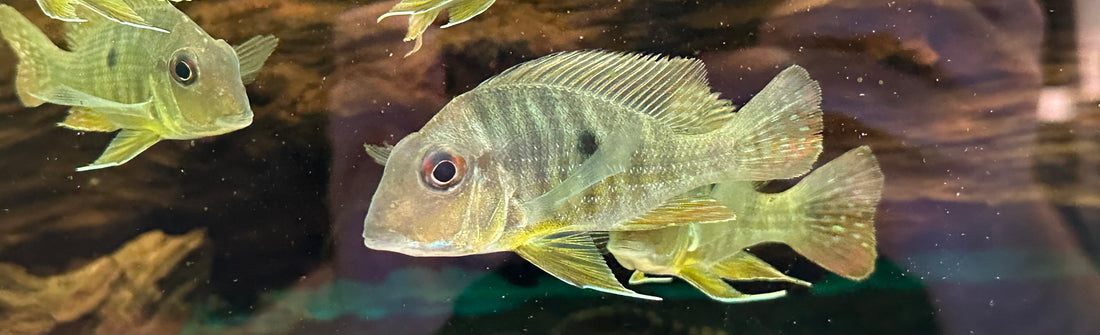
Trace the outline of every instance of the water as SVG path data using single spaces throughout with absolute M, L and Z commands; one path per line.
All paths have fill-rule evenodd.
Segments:
M 0 276 L 0 330 L 21 333 L 123 333 L 686 334 L 1094 334 L 1100 332 L 1099 212 L 1100 58 L 1100 7 L 1090 0 L 888 1 L 835 0 L 751 1 L 587 0 L 583 1 L 501 0 L 473 20 L 447 29 L 429 28 L 423 49 L 405 59 L 404 17 L 374 21 L 396 1 L 203 0 L 177 4 L 213 36 L 236 44 L 255 34 L 275 34 L 282 42 L 248 91 L 257 119 L 248 128 L 212 138 L 162 142 L 123 166 L 77 174 L 73 169 L 95 159 L 112 135 L 58 129 L 67 108 L 53 105 L 24 109 L 13 92 L 14 54 L 0 46 L 0 96 Z M 557 51 L 595 48 L 699 57 L 706 63 L 713 88 L 736 103 L 744 103 L 784 65 L 799 63 L 823 84 L 826 150 L 819 164 L 861 144 L 871 145 L 883 167 L 887 185 L 876 222 L 880 256 L 875 273 L 863 282 L 852 282 L 826 272 L 780 245 L 757 246 L 752 252 L 792 275 L 815 283 L 778 300 L 729 305 L 713 302 L 683 282 L 635 287 L 640 292 L 665 296 L 666 302 L 648 302 L 569 287 L 510 253 L 454 258 L 415 258 L 363 248 L 361 223 L 382 170 L 363 153 L 363 143 L 393 143 L 421 126 L 448 100 L 512 65 Z M 60 22 L 47 19 L 30 0 L 11 3 L 60 42 Z M 765 284 L 737 284 L 745 292 L 764 292 L 785 287 Z

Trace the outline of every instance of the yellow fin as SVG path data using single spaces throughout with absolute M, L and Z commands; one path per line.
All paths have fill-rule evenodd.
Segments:
M 786 291 L 781 291 L 758 294 L 745 294 L 735 289 L 718 277 L 695 268 L 690 267 L 682 270 L 678 276 L 701 291 L 709 297 L 714 300 L 726 303 L 736 303 L 767 300 L 782 297 L 786 295 Z
M 609 144 L 600 146 L 581 166 L 569 172 L 569 176 L 560 183 L 541 195 L 524 203 L 520 207 L 524 214 L 526 219 L 535 222 L 543 221 L 545 215 L 553 212 L 567 200 L 609 177 L 627 170 L 631 163 L 631 157 L 640 143 L 640 138 L 636 136 L 621 136 L 624 134 L 612 134 L 604 142 Z
M 519 255 L 553 276 L 569 284 L 583 288 L 587 288 L 609 293 L 650 300 L 661 300 L 661 298 L 637 293 L 624 287 L 616 278 L 587 233 L 564 233 L 534 238 L 519 246 L 516 251 Z
M 380 165 L 385 166 L 392 151 L 393 147 L 392 145 L 383 145 L 381 146 L 368 144 L 364 144 L 365 151 L 372 160 Z
M 805 233 L 794 235 L 787 243 L 797 252 L 826 269 L 846 278 L 858 280 L 865 278 L 874 270 L 875 260 L 877 256 L 874 217 L 881 195 L 884 177 L 869 147 L 861 146 L 844 154 L 814 171 L 795 186 L 779 195 L 802 210 L 803 216 L 808 219 L 797 229 Z
M 69 114 L 63 122 L 58 123 L 59 126 L 80 131 L 113 132 L 120 128 L 101 114 L 87 108 L 81 107 L 74 107 L 70 109 Z
M 787 276 L 770 265 L 749 253 L 742 251 L 719 263 L 711 267 L 711 272 L 722 278 L 737 281 L 771 281 L 786 282 L 808 287 L 812 285 L 808 282 Z
M 241 77 L 243 83 L 248 84 L 254 81 L 259 71 L 276 47 L 279 39 L 271 35 L 263 35 L 253 37 L 239 45 L 233 47 L 239 60 L 239 64 Z
M 691 193 L 686 195 L 673 198 L 643 215 L 623 223 L 622 230 L 646 230 L 657 229 L 687 224 L 703 224 L 724 223 L 736 220 L 736 215 L 726 206 L 714 199 L 707 196 L 697 196 Z
M 649 277 L 643 272 L 639 270 L 635 270 L 627 282 L 632 285 L 637 285 L 653 283 L 659 283 L 663 284 L 672 282 L 673 278 L 671 277 Z
M 89 165 L 77 168 L 77 171 L 85 171 L 115 166 L 122 165 L 150 147 L 161 139 L 159 135 L 154 132 L 147 130 L 122 130 L 112 141 L 104 152 L 96 161 Z
M 446 28 L 465 22 L 487 10 L 496 0 L 456 0 L 451 2 L 450 6 L 448 8 L 449 22 L 440 28 Z
M 730 101 L 718 98 L 718 93 L 711 92 L 703 63 L 695 59 L 667 58 L 662 56 L 601 51 L 577 51 L 554 54 L 518 65 L 480 84 L 477 88 L 506 87 L 512 85 L 541 85 L 569 90 L 611 102 L 637 112 L 645 114 L 681 133 L 695 134 L 706 133 L 720 128 L 730 120 L 734 108 Z

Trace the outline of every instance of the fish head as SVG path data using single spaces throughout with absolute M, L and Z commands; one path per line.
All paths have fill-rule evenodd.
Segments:
M 659 273 L 670 268 L 675 265 L 679 257 L 685 252 L 688 245 L 687 237 L 689 228 L 685 226 L 678 226 L 655 230 L 635 231 L 618 231 L 610 232 L 607 246 L 608 250 L 624 268 L 640 270 L 644 272 Z
M 490 178 L 491 163 L 488 155 L 467 137 L 432 138 L 423 131 L 411 134 L 398 142 L 387 159 L 385 169 L 365 218 L 363 235 L 365 245 L 372 249 L 392 251 L 415 256 L 460 256 L 498 251 L 492 248 L 502 236 L 508 215 L 505 199 L 510 196 L 502 188 L 504 184 L 500 178 Z
M 180 117 L 165 117 L 167 123 L 175 120 L 174 130 L 182 135 L 194 137 L 219 135 L 243 128 L 251 124 L 253 119 L 253 114 L 242 82 L 237 54 L 229 44 L 222 40 L 216 40 L 207 36 L 196 43 L 190 43 L 183 47 L 168 52 L 160 74 L 156 74 L 165 89 L 166 98 L 173 101 Z

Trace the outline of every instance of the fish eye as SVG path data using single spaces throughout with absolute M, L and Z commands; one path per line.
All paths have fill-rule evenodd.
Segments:
M 197 78 L 197 69 L 194 57 L 191 53 L 184 50 L 181 50 L 176 53 L 169 65 L 169 71 L 172 78 L 178 83 L 184 86 L 188 86 L 195 82 Z
M 431 188 L 443 191 L 448 190 L 459 184 L 466 172 L 466 164 L 464 159 L 460 156 L 454 155 L 441 150 L 432 152 L 425 156 L 422 167 L 421 178 L 424 183 Z

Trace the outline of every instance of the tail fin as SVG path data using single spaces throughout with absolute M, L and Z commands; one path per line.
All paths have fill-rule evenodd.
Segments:
M 826 269 L 847 278 L 857 280 L 866 278 L 874 269 L 874 263 L 877 256 L 874 223 L 876 208 L 880 200 L 883 184 L 883 175 L 869 147 L 862 146 L 846 153 L 816 170 L 795 186 L 779 195 L 803 210 L 808 222 L 796 231 L 802 231 L 786 242 L 797 252 Z
M 793 178 L 804 174 L 811 169 L 822 149 L 821 145 L 823 122 L 820 108 L 821 92 L 819 84 L 810 78 L 808 72 L 800 66 L 792 65 L 781 72 L 742 108 L 727 125 L 724 130 L 730 133 L 730 137 L 738 140 L 734 149 L 743 158 L 736 162 L 737 168 L 723 179 L 734 180 L 768 180 Z
M 50 86 L 51 77 L 48 70 L 50 63 L 58 61 L 63 51 L 59 48 L 37 27 L 15 9 L 7 5 L 0 4 L 0 33 L 19 58 L 16 79 L 16 89 L 21 100 L 25 106 L 30 107 L 38 106 L 45 102 L 43 91 Z

